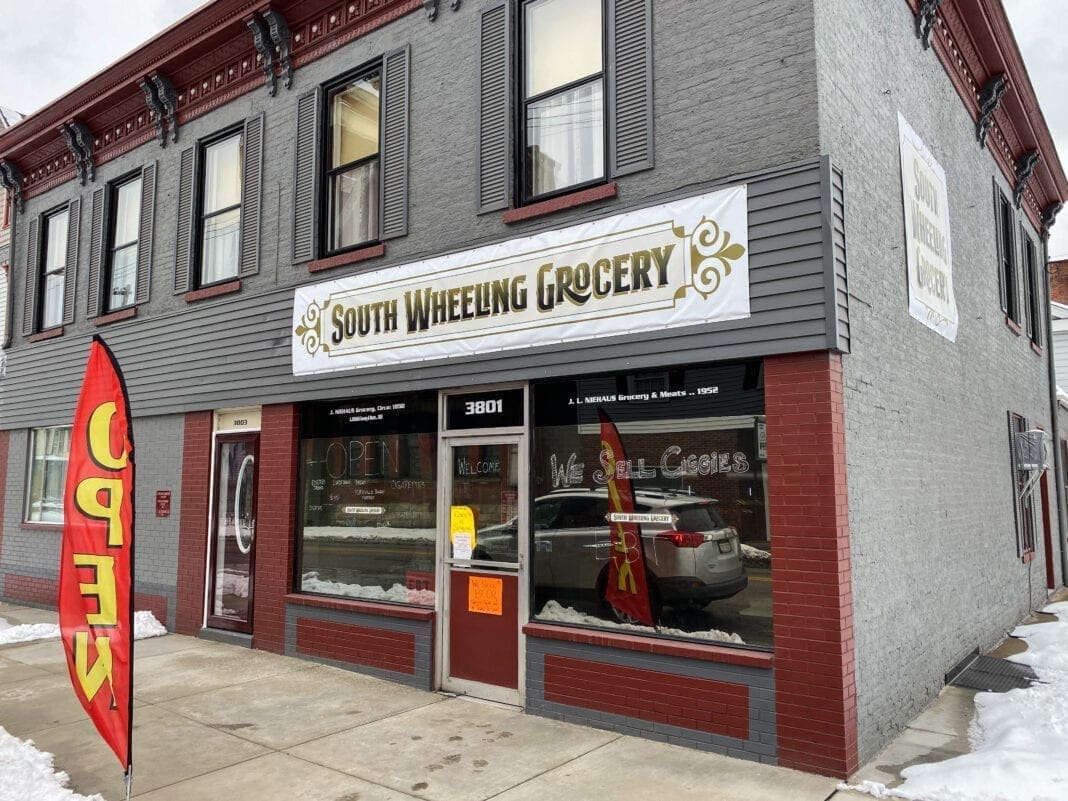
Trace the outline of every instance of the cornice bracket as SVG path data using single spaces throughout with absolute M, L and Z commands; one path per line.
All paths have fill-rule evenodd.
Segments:
M 154 116 L 157 138 L 162 149 L 166 144 L 166 130 L 164 116 L 164 112 L 156 87 L 152 80 L 146 77 L 140 80 L 138 84 L 143 91 L 146 97 L 146 102 L 150 113 Z
M 1044 238 L 1048 238 L 1050 229 L 1054 224 L 1057 216 L 1062 208 L 1062 203 L 1054 201 L 1043 210 L 1041 214 L 1042 234 Z
M 439 2 L 439 0 L 423 0 L 423 4 L 429 21 L 433 22 L 437 17 Z M 461 4 L 461 0 L 450 0 L 450 7 L 454 12 L 459 10 Z
M 21 171 L 15 163 L 8 160 L 0 160 L 0 183 L 12 193 L 13 199 L 17 210 L 20 214 L 24 212 L 25 203 L 23 195 L 24 179 Z
M 269 27 L 270 38 L 274 45 L 276 50 L 284 88 L 288 90 L 292 87 L 293 69 L 291 59 L 291 33 L 285 20 L 281 13 L 274 9 L 269 8 L 262 13 Z
M 163 109 L 163 117 L 170 131 L 172 143 L 178 143 L 177 94 L 169 78 L 160 72 L 155 72 L 150 77 L 156 89 L 158 97 Z
M 987 138 L 994 122 L 994 115 L 1000 105 L 1001 100 L 1008 86 L 1007 75 L 999 74 L 990 78 L 984 85 L 979 93 L 980 114 L 976 124 L 976 136 L 981 147 L 985 147 Z
M 1015 167 L 1014 203 L 1016 208 L 1020 208 L 1027 181 L 1032 174 L 1040 156 L 1039 151 L 1032 150 L 1020 156 L 1016 161 Z
M 916 34 L 923 44 L 924 49 L 929 49 L 931 45 L 931 38 L 936 22 L 936 13 L 938 8 L 941 4 L 943 0 L 920 0 L 916 20 Z
M 84 160 L 84 155 L 81 150 L 76 141 L 75 135 L 69 124 L 64 123 L 58 127 L 59 133 L 64 137 L 69 151 L 74 160 L 76 166 L 79 182 L 83 187 L 86 183 L 86 179 L 87 175 Z
M 75 143 L 82 155 L 84 172 L 87 174 L 89 182 L 95 182 L 94 146 L 92 133 L 86 124 L 74 119 L 67 127 L 74 135 Z
M 269 95 L 273 97 L 277 91 L 277 86 L 274 68 L 274 50 L 266 21 L 258 15 L 254 14 L 245 21 L 252 34 L 254 46 L 261 58 L 262 66 Z

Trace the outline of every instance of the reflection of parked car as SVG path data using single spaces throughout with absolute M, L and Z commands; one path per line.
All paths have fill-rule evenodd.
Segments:
M 726 524 L 715 509 L 715 500 L 665 491 L 642 489 L 635 491 L 635 512 L 658 520 L 639 524 L 655 615 L 660 604 L 676 607 L 703 607 L 713 600 L 730 597 L 745 589 L 749 581 L 742 562 L 737 531 Z M 559 490 L 535 499 L 533 512 L 535 580 L 538 593 L 548 589 L 595 590 L 603 600 L 611 545 L 607 488 Z M 486 529 L 478 535 L 483 556 L 514 561 L 516 524 L 514 520 L 502 526 Z

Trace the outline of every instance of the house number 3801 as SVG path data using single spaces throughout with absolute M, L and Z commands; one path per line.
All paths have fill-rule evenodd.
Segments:
M 503 399 L 494 399 L 474 401 L 469 401 L 465 403 L 465 414 L 469 416 L 486 414 L 503 413 Z

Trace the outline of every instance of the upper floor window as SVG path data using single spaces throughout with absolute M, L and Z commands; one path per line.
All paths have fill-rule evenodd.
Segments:
M 110 226 L 105 308 L 105 312 L 112 312 L 133 305 L 136 293 L 142 194 L 142 177 L 140 171 L 136 176 L 111 188 L 113 213 Z
M 243 150 L 243 133 L 239 131 L 203 145 L 201 154 L 203 169 L 201 177 L 198 232 L 199 236 L 199 267 L 198 286 L 206 286 L 237 278 L 239 270 L 244 155 Z
M 44 245 L 40 265 L 40 280 L 41 294 L 39 314 L 39 329 L 44 330 L 57 327 L 63 323 L 67 259 L 67 247 L 70 221 L 69 208 L 65 208 L 44 217 L 43 241 Z
M 379 238 L 379 202 L 380 180 L 379 164 L 381 73 L 377 71 L 349 81 L 329 91 L 328 107 L 330 120 L 327 129 L 330 156 L 326 171 L 325 190 L 327 194 L 328 222 L 326 230 L 328 252 L 337 252 L 375 241 Z
M 1044 327 L 1045 321 L 1044 307 L 1041 301 L 1041 293 L 1036 254 L 1036 247 L 1033 239 L 1025 233 L 1021 231 L 1024 280 L 1026 292 L 1027 332 L 1032 342 L 1037 346 L 1041 347 L 1043 340 L 1042 332 Z
M 30 455 L 24 520 L 28 522 L 61 524 L 63 520 L 63 494 L 69 454 L 71 427 L 33 428 L 30 438 Z
M 605 178 L 605 99 L 603 17 L 602 0 L 531 0 L 523 5 L 523 62 L 524 198 L 534 199 L 601 180 Z
M 995 186 L 995 205 L 999 268 L 999 279 L 1001 307 L 1009 320 L 1019 324 L 1021 318 L 1015 247 L 1015 216 L 1011 201 Z

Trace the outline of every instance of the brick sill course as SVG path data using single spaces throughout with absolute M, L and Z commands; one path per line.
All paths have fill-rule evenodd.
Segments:
M 63 523 L 42 523 L 25 521 L 20 523 L 20 529 L 25 530 L 48 531 L 53 531 L 61 534 L 63 530 Z
M 435 613 L 433 609 L 423 609 L 370 601 L 328 598 L 295 593 L 289 593 L 284 596 L 285 603 L 290 604 L 361 613 L 372 615 L 405 619 L 430 621 L 434 619 Z
M 1010 317 L 1007 314 L 1005 317 L 1005 324 L 1015 335 L 1020 336 L 1022 335 L 1022 329 L 1020 325 Z
M 94 319 L 94 325 L 101 326 L 129 319 L 136 317 L 137 311 L 136 307 L 131 306 L 105 315 L 100 316 Z
M 189 303 L 216 297 L 240 291 L 241 287 L 241 283 L 240 278 L 226 283 L 219 284 L 187 292 L 184 296 L 184 300 Z
M 1031 348 L 1033 352 L 1040 356 L 1044 354 L 1044 349 L 1033 341 L 1031 343 Z
M 502 215 L 502 221 L 506 224 L 511 224 L 523 221 L 602 200 L 616 197 L 618 192 L 617 183 L 613 181 L 603 185 L 581 190 L 524 206 L 504 211 Z
M 315 260 L 309 263 L 307 267 L 309 273 L 319 272 L 342 266 L 348 265 L 383 256 L 385 252 L 385 244 L 379 243 L 364 248 L 328 257 Z
M 529 623 L 523 627 L 523 633 L 532 637 L 616 648 L 655 654 L 767 669 L 773 668 L 774 657 L 773 653 L 764 653 L 715 645 L 706 645 L 681 641 L 669 642 L 656 638 L 589 630 L 539 623 Z
M 61 325 L 31 335 L 27 338 L 29 342 L 35 342 L 44 341 L 60 337 L 64 334 L 64 329 Z

